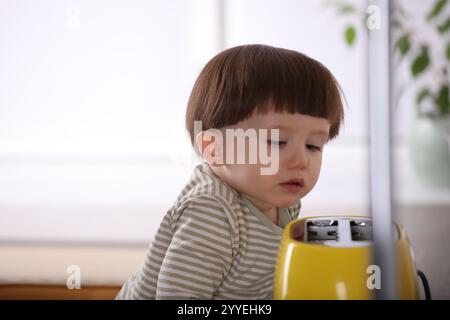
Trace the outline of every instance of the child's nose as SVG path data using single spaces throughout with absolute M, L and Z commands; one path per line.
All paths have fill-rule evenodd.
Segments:
M 305 147 L 303 146 L 299 146 L 293 150 L 289 160 L 289 167 L 294 168 L 298 168 L 303 169 L 307 168 L 309 159 L 308 161 L 307 151 Z

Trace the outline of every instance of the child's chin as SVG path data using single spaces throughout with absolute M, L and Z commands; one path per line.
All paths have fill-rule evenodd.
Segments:
M 301 199 L 295 199 L 297 200 L 288 199 L 290 200 L 280 201 L 278 202 L 276 206 L 279 207 L 284 208 L 293 207 L 291 206 L 295 206 L 299 203 L 297 202 Z

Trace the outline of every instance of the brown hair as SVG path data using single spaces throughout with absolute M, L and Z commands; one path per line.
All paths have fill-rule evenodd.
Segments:
M 194 136 L 194 121 L 202 121 L 202 130 L 213 128 L 218 129 L 235 124 L 250 117 L 256 109 L 260 114 L 273 110 L 277 112 L 298 113 L 327 119 L 330 123 L 330 130 L 329 141 L 337 136 L 344 114 L 340 87 L 336 80 L 329 70 L 319 62 L 301 53 L 295 51 L 264 45 L 254 44 L 234 47 L 223 51 L 211 59 L 202 70 L 195 83 L 188 102 L 186 114 L 186 128 L 190 135 L 191 143 L 195 149 Z

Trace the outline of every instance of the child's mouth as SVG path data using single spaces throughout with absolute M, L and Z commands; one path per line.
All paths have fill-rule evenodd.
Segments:
M 288 181 L 280 184 L 284 189 L 290 192 L 296 193 L 300 191 L 304 186 L 304 180 L 302 179 L 293 179 Z

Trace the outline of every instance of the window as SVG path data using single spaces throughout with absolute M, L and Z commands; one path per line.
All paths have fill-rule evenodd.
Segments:
M 263 43 L 301 51 L 323 62 L 335 75 L 342 86 L 348 102 L 345 127 L 340 137 L 326 148 L 322 174 L 316 189 L 305 199 L 303 211 L 308 214 L 365 213 L 368 203 L 366 72 L 366 38 L 359 38 L 355 49 L 350 50 L 343 44 L 338 18 L 318 1 L 265 1 L 263 5 L 257 0 L 173 1 L 59 1 L 44 0 L 37 2 L 11 1 L 0 3 L 0 153 L 0 240 L 147 243 L 190 175 L 194 161 L 184 128 L 184 113 L 191 88 L 202 66 L 216 53 L 224 48 L 246 43 Z

